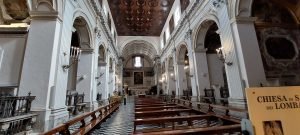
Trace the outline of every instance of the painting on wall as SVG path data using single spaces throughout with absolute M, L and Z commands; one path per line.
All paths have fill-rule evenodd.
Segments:
M 143 72 L 134 72 L 134 84 L 143 84 Z

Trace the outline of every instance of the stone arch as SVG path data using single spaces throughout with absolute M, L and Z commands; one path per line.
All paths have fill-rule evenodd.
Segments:
M 176 54 L 177 58 L 177 63 L 180 64 L 184 64 L 185 63 L 185 59 L 188 52 L 188 46 L 186 44 L 182 44 L 178 47 L 177 51 L 178 50 Z
M 129 64 L 127 63 L 130 62 L 131 59 L 129 58 L 132 58 L 134 56 L 143 56 L 144 60 L 148 61 L 146 62 L 149 63 L 150 68 L 151 67 L 155 66 L 153 65 L 153 61 L 149 56 L 142 54 L 131 54 L 133 55 L 129 55 L 127 59 L 125 59 L 124 63 L 124 67 Z
M 253 0 L 252 11 L 252 16 L 257 18 L 254 23 L 255 23 L 255 30 L 258 38 L 257 38 L 264 69 L 266 78 L 266 86 L 300 86 L 300 77 L 299 73 L 300 69 L 299 62 L 300 55 L 299 50 L 299 46 L 300 42 L 298 37 L 299 35 L 299 21 L 292 10 L 283 3 L 287 2 L 289 1 L 284 1 L 274 0 L 270 1 L 264 0 Z M 262 24 L 268 24 L 267 26 Z
M 160 50 L 160 45 L 159 45 L 160 43 L 154 41 L 146 38 L 144 38 L 141 36 L 137 37 L 131 37 L 123 41 L 119 44 L 120 46 L 120 50 L 124 50 L 125 47 L 126 49 L 126 45 L 127 45 L 134 42 L 144 42 L 146 44 L 151 45 L 155 48 L 156 52 L 159 52 Z
M 86 14 L 80 9 L 77 9 L 74 14 L 73 17 L 73 27 L 75 28 L 79 35 L 80 47 L 83 49 L 91 49 L 93 48 L 92 43 L 92 38 L 93 34 L 91 33 L 92 27 L 91 27 L 92 25 L 90 20 Z
M 214 15 L 209 15 L 203 18 L 205 18 L 205 19 L 199 22 L 197 26 L 196 27 L 197 30 L 193 33 L 193 37 L 195 37 L 192 39 L 196 39 L 194 41 L 194 46 L 193 44 L 194 48 L 192 48 L 196 51 L 205 49 L 204 44 L 206 34 L 212 24 L 215 23 L 219 29 L 220 27 L 220 25 L 218 20 L 216 16 Z
M 244 17 L 250 17 L 251 15 L 251 10 L 253 9 L 251 9 L 253 1 L 254 0 L 232 0 L 227 2 L 229 2 L 228 6 L 229 4 L 229 14 L 230 18 L 233 18 L 237 16 Z
M 150 43 L 146 41 L 142 40 L 135 40 L 133 41 L 132 41 L 128 43 L 122 48 L 121 47 L 123 57 L 125 57 L 125 58 L 133 54 L 143 54 L 149 56 L 153 61 L 156 55 L 157 56 L 158 53 L 153 44 Z

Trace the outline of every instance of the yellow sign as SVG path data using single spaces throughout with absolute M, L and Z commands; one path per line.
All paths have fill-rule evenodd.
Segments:
M 261 87 L 259 88 L 247 88 L 246 91 L 247 96 L 248 108 L 250 119 L 254 127 L 256 135 L 299 135 L 300 133 L 300 87 Z

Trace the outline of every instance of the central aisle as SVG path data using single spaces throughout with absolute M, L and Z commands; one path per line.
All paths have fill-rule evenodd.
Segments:
M 107 119 L 107 121 L 103 123 L 91 131 L 91 135 L 127 135 L 132 134 L 133 130 L 134 111 L 134 98 L 133 96 L 131 97 L 128 96 L 127 100 L 127 104 L 125 105 L 122 103 L 117 111 L 113 113 L 111 117 Z

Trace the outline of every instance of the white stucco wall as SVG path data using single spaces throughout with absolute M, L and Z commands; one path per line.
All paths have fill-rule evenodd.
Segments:
M 1 34 L 0 37 L 0 83 L 0 87 L 4 86 L 17 86 L 19 85 L 20 73 L 22 68 L 22 64 L 24 55 L 25 43 L 26 39 L 26 35 L 8 34 Z

